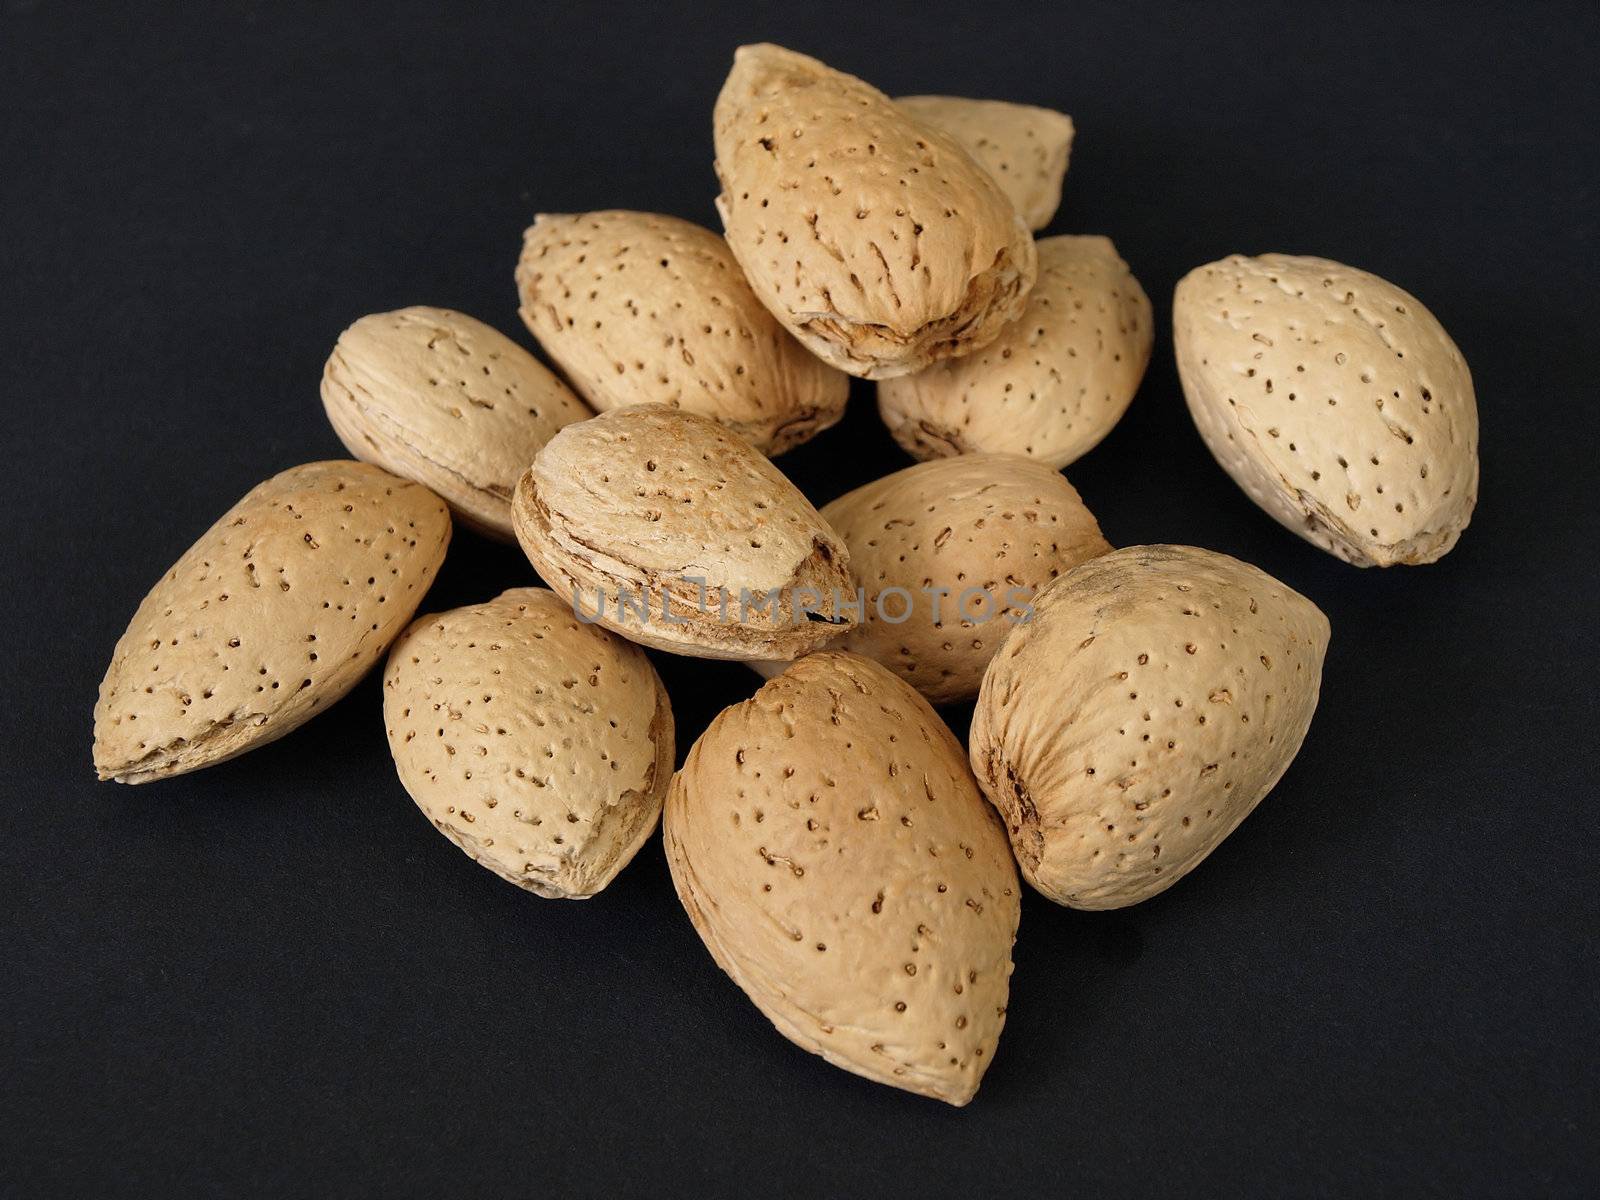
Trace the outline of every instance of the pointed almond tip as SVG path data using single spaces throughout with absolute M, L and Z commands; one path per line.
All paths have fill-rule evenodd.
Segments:
M 935 1098 L 955 1108 L 961 1109 L 967 1107 L 974 1098 L 977 1092 L 976 1085 L 956 1091 L 933 1093 Z
M 815 63 L 817 60 L 775 43 L 766 42 L 743 44 L 734 51 L 734 66 L 767 65 L 789 62 Z

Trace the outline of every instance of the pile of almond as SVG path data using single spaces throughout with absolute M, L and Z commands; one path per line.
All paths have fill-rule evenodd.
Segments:
M 1096 447 L 1134 399 L 1153 348 L 1151 303 L 1105 236 L 1033 237 L 1055 215 L 1075 126 L 1062 114 L 1000 101 L 888 96 L 805 55 L 762 44 L 740 49 L 713 112 L 722 235 L 670 216 L 622 211 L 536 217 L 514 270 L 522 317 L 554 371 L 501 333 L 459 313 L 424 306 L 361 317 L 336 339 L 322 382 L 327 418 L 356 461 L 310 463 L 264 481 L 218 519 L 151 589 L 115 650 L 96 705 L 94 762 L 101 778 L 141 784 L 219 763 L 286 734 L 332 704 L 382 661 L 384 718 L 400 782 L 440 832 L 489 870 L 543 897 L 588 898 L 606 887 L 660 825 L 681 903 L 715 960 L 786 1037 L 851 1072 L 959 1105 L 973 1097 L 1004 1025 L 1022 883 L 1080 910 L 1127 906 L 1160 893 L 1197 866 L 1284 775 L 1307 734 L 1330 632 L 1316 604 L 1254 567 L 1213 551 L 1166 544 L 1113 549 L 1061 469 Z M 1431 562 L 1450 550 L 1471 516 L 1477 492 L 1476 401 L 1463 357 L 1423 304 L 1383 279 L 1325 259 L 1272 254 L 1198 266 L 1178 286 L 1172 311 L 1177 364 L 1196 428 L 1221 465 L 1270 516 L 1357 566 Z M 913 458 L 818 510 L 770 459 L 840 421 L 851 376 L 874 380 L 883 421 Z M 546 583 L 412 621 L 450 545 L 452 522 L 519 544 Z M 711 722 L 675 774 L 674 720 L 666 689 L 644 650 L 748 662 L 769 681 Z M 977 698 L 967 747 L 932 706 Z

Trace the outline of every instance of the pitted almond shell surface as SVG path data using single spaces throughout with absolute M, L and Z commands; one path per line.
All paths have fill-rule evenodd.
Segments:
M 935 704 L 975 697 L 989 661 L 1014 624 L 1025 616 L 1033 594 L 1070 568 L 1111 548 L 1074 487 L 1051 466 L 1018 456 L 976 454 L 915 465 L 858 488 L 823 507 L 822 515 L 847 543 L 853 576 L 864 593 L 864 618 L 835 644 L 839 648 L 865 655 L 894 671 Z
M 307 464 L 284 471 L 254 488 L 205 532 L 147 594 L 115 648 L 95 709 L 94 763 L 100 778 L 141 784 L 218 763 L 281 737 L 344 696 L 379 658 L 409 621 L 444 558 L 450 535 L 449 510 L 431 491 L 367 464 L 343 460 Z
M 480 321 L 447 309 L 417 306 L 360 318 L 341 334 L 325 368 L 320 391 L 331 425 L 353 456 L 425 485 L 444 499 L 460 521 L 481 533 L 511 541 L 510 491 L 537 451 L 561 426 L 593 415 L 563 384 L 521 346 Z
M 526 233 L 516 275 L 523 320 L 579 392 L 599 411 L 636 403 L 662 403 L 716 418 L 768 455 L 780 454 L 836 423 L 844 413 L 849 379 L 804 349 L 757 299 L 723 237 L 685 220 L 650 213 L 605 211 L 572 215 L 540 215 Z
M 826 650 L 799 661 L 745 702 L 720 713 L 694 746 L 670 789 L 664 820 L 664 844 L 677 893 L 715 960 L 786 1037 L 837 1066 L 880 1082 L 959 1105 L 969 1101 L 994 1054 L 1006 1011 L 1020 889 L 1004 834 L 974 783 L 960 746 L 924 699 L 884 668 L 858 656 Z
M 565 428 L 541 451 L 518 485 L 513 503 L 517 539 L 547 584 L 589 618 L 641 644 L 692 656 L 731 659 L 791 659 L 818 647 L 853 620 L 846 607 L 853 593 L 845 545 L 792 483 L 746 441 L 710 418 L 660 405 L 631 405 Z
M 1245 818 L 1282 776 L 1303 742 L 1317 702 L 1330 625 L 1315 604 L 1258 569 L 1224 555 L 1188 546 L 1132 546 L 1089 560 L 1058 579 L 1035 598 L 1033 620 L 1016 628 L 988 667 L 970 730 L 970 757 L 980 785 L 1001 813 L 1025 878 L 1049 898 L 1074 908 L 1105 909 L 1130 905 L 1160 893 L 1193 869 Z
M 990 345 L 972 355 L 878 384 L 879 412 L 894 437 L 907 452 L 920 459 L 978 452 L 1020 453 L 1062 468 L 1096 446 L 1123 416 L 1141 382 L 1151 354 L 1153 329 L 1150 301 L 1108 238 L 1097 236 L 1057 236 L 1038 241 L 1039 274 L 1023 315 Z
M 1321 258 L 1270 254 L 1253 258 L 1235 255 L 1196 269 L 1179 282 L 1174 299 L 1174 342 L 1180 378 L 1194 423 L 1218 462 L 1260 508 L 1308 541 L 1359 567 L 1433 562 L 1451 549 L 1470 520 L 1478 493 L 1478 414 L 1470 373 L 1458 349 L 1434 316 L 1413 296 L 1375 275 Z
M 896 103 L 922 122 L 949 133 L 991 174 L 1030 230 L 1038 231 L 1049 224 L 1059 205 L 1074 132 L 1071 117 L 1051 109 L 1003 101 L 935 95 L 898 97 Z
M 951 135 L 926 124 L 862 81 L 780 47 L 765 44 L 741 47 L 715 106 L 714 127 L 720 211 L 729 244 L 760 300 L 812 353 L 856 376 L 885 379 L 982 348 L 1020 313 L 1036 269 L 1032 238 L 1002 190 Z
M 423 617 L 407 628 L 390 653 L 384 680 L 384 712 L 390 746 L 402 784 L 434 826 L 473 859 L 516 885 L 549 898 L 587 898 L 601 891 L 631 859 L 656 827 L 674 763 L 673 716 L 665 690 L 643 651 L 603 629 L 577 621 L 568 603 L 544 588 L 520 588 L 488 602 Z

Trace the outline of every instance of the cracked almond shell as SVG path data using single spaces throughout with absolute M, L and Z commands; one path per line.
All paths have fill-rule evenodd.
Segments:
M 540 447 L 562 426 L 593 415 L 549 370 L 500 332 L 464 314 L 440 308 L 417 306 L 360 318 L 342 333 L 324 369 L 321 393 L 330 424 L 353 456 L 424 485 L 444 499 L 461 523 L 501 540 L 513 540 L 509 499 L 513 486 Z
M 822 515 L 847 543 L 854 579 L 864 592 L 864 618 L 834 645 L 869 657 L 892 670 L 934 703 L 947 703 L 976 696 L 988 663 L 1037 590 L 1082 561 L 1111 550 L 1095 520 L 1072 485 L 1051 466 L 1017 456 L 980 454 L 913 465 L 850 492 L 823 507 Z M 930 588 L 947 590 L 935 610 Z
M 920 121 L 951 134 L 994 179 L 1030 230 L 1037 231 L 1048 225 L 1058 209 L 1074 133 L 1072 118 L 1055 110 L 1012 102 L 934 95 L 898 97 L 895 103 Z
M 665 690 L 642 649 L 599 628 L 577 621 L 569 604 L 545 588 L 520 588 L 488 602 L 423 617 L 409 627 L 390 652 L 384 679 L 384 714 L 391 751 L 403 786 L 436 828 L 474 860 L 526 890 L 551 898 L 587 898 L 601 891 L 632 858 L 656 826 L 674 763 L 674 719 Z
M 845 371 L 865 378 L 888 378 L 982 348 L 1020 313 L 1036 268 L 1032 238 L 1002 190 L 951 135 L 921 121 L 870 86 L 804 55 L 766 44 L 741 47 L 714 109 L 716 167 L 722 190 L 717 201 L 729 244 L 761 302 L 814 354 Z
M 715 961 L 787 1038 L 828 1062 L 881 1083 L 960 1105 L 971 1099 L 994 1053 L 1006 1011 L 1020 891 L 1003 832 L 978 791 L 958 743 L 924 699 L 884 668 L 858 656 L 827 650 L 799 661 L 745 702 L 722 711 L 692 748 L 669 793 L 663 824 L 666 853 L 678 895 Z
M 717 419 L 768 455 L 780 454 L 836 423 L 844 413 L 849 378 L 806 351 L 756 298 L 723 237 L 685 220 L 646 212 L 605 211 L 573 215 L 540 215 L 526 233 L 516 275 L 522 318 L 546 352 L 593 408 L 603 411 L 630 404 L 660 402 Z
M 1195 867 L 1249 814 L 1285 772 L 1303 742 L 1316 705 L 1329 633 L 1328 620 L 1312 602 L 1253 566 L 1214 552 L 1183 546 L 1127 547 L 1085 562 L 1036 596 L 1033 618 L 1012 632 L 986 672 L 970 730 L 970 759 L 980 785 L 1006 823 L 1022 873 L 1036 889 L 1058 903 L 1086 910 L 1134 905 L 1165 890 Z
M 328 460 L 288 469 L 254 488 L 207 530 L 148 593 L 116 647 L 95 707 L 94 762 L 100 779 L 144 783 L 222 762 L 285 735 L 345 695 L 381 656 L 410 619 L 442 563 L 451 533 L 446 506 L 428 490 L 364 463 Z
M 845 545 L 795 486 L 746 441 L 710 418 L 660 405 L 631 405 L 565 428 L 542 449 L 516 488 L 513 506 L 518 541 L 544 580 L 584 615 L 636 642 L 689 656 L 730 659 L 791 659 L 818 647 L 852 621 L 847 605 L 852 589 Z
M 917 459 L 981 452 L 1024 454 L 1058 467 L 1069 465 L 1097 445 L 1121 419 L 1139 387 L 1152 352 L 1153 328 L 1150 302 L 1109 239 L 1099 236 L 1058 236 L 1038 240 L 1038 277 L 1022 316 L 988 346 L 972 355 L 877 384 L 879 413 L 897 442 Z
M 1235 255 L 1193 270 L 1177 285 L 1173 313 L 1175 350 L 1180 379 L 1194 422 L 1215 458 L 1247 495 L 1277 521 L 1324 550 L 1358 566 L 1429 563 L 1449 552 L 1470 520 L 1478 492 L 1478 414 L 1470 373 L 1457 347 L 1433 315 L 1410 294 L 1370 273 L 1319 258 L 1272 254 L 1253 258 Z

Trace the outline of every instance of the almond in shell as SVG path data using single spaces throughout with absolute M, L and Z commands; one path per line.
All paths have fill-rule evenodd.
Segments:
M 1236 255 L 1196 269 L 1179 282 L 1173 303 L 1174 339 L 1179 374 L 1191 414 L 1210 451 L 1245 493 L 1277 521 L 1328 552 L 1360 567 L 1434 562 L 1451 549 L 1470 520 L 1478 493 L 1478 415 L 1471 375 L 1457 347 L 1434 316 L 1412 295 L 1374 275 L 1321 258 L 1270 254 L 1253 258 Z
M 641 212 L 606 211 L 572 215 L 540 215 L 526 233 L 516 275 L 523 319 L 546 352 L 593 407 L 601 411 L 636 403 L 664 403 L 718 419 L 768 455 L 782 453 L 836 423 L 844 413 L 849 379 L 805 350 L 756 298 L 725 241 L 711 231 L 677 218 Z
M 1024 876 L 1048 898 L 1075 908 L 1106 909 L 1131 905 L 1162 892 L 1199 864 L 1252 810 L 1282 776 L 1303 743 L 1317 702 L 1330 625 L 1315 604 L 1258 569 L 1224 555 L 1187 546 L 1131 546 L 1086 561 L 1036 595 L 1032 619 L 1014 630 L 987 669 L 970 730 L 970 757 L 980 785 L 1001 813 Z
M 461 523 L 501 540 L 512 540 L 509 493 L 539 448 L 562 426 L 593 415 L 553 374 L 524 349 L 482 322 L 448 309 L 417 306 L 361 318 L 342 333 L 325 367 L 321 391 L 329 422 L 353 456 L 420 483 L 444 498 Z
M 1072 567 L 1111 548 L 1075 488 L 1049 465 L 1016 456 L 976 454 L 915 465 L 858 488 L 824 506 L 822 515 L 847 543 L 853 575 L 864 593 L 863 618 L 834 645 L 866 656 L 891 669 L 933 703 L 947 703 L 976 696 L 987 665 L 1013 625 L 1027 618 L 1033 594 Z
M 543 897 L 585 899 L 601 891 L 630 860 L 656 827 L 674 762 L 673 717 L 665 690 L 643 651 L 603 629 L 577 621 L 569 604 L 544 588 L 509 590 L 492 601 L 420 618 L 393 645 L 384 679 L 384 711 L 391 751 L 404 788 L 437 829 L 475 860 L 502 877 Z
M 1153 329 L 1150 301 L 1108 238 L 1097 236 L 1057 236 L 1038 241 L 1039 275 L 1022 316 L 993 343 L 972 355 L 878 384 L 879 413 L 901 447 L 918 459 L 977 452 L 1021 453 L 1062 468 L 1097 446 L 1123 415 L 1140 385 L 1151 354 Z
M 150 590 L 115 648 L 95 709 L 94 763 L 100 778 L 140 784 L 222 762 L 285 735 L 345 695 L 380 657 L 408 622 L 442 563 L 451 533 L 448 509 L 431 491 L 364 463 L 330 460 L 292 468 L 255 487 L 218 520 Z
M 788 1039 L 833 1064 L 879 1082 L 961 1105 L 970 1100 L 994 1054 L 1006 1013 L 1012 948 L 1019 918 L 1019 884 L 1003 832 L 976 788 L 958 743 L 926 701 L 883 667 L 854 655 L 827 650 L 804 658 L 745 702 L 723 711 L 697 741 L 669 791 L 663 827 L 666 851 L 677 893 L 714 959 Z
M 953 136 L 918 119 L 865 82 L 781 47 L 766 44 L 741 47 L 715 106 L 714 127 L 720 210 L 729 244 L 761 302 L 817 356 L 856 376 L 885 379 L 982 348 L 1020 313 L 1036 268 L 1032 239 L 1004 193 Z
M 1074 132 L 1071 117 L 1051 109 L 996 100 L 931 95 L 900 97 L 895 102 L 920 121 L 951 134 L 990 173 L 1031 231 L 1048 226 L 1059 205 Z
M 565 428 L 540 452 L 517 486 L 513 507 L 518 541 L 545 581 L 585 616 L 641 644 L 692 656 L 731 659 L 791 659 L 818 647 L 852 622 L 853 591 L 845 545 L 794 485 L 742 438 L 710 418 L 661 405 L 631 405 Z

